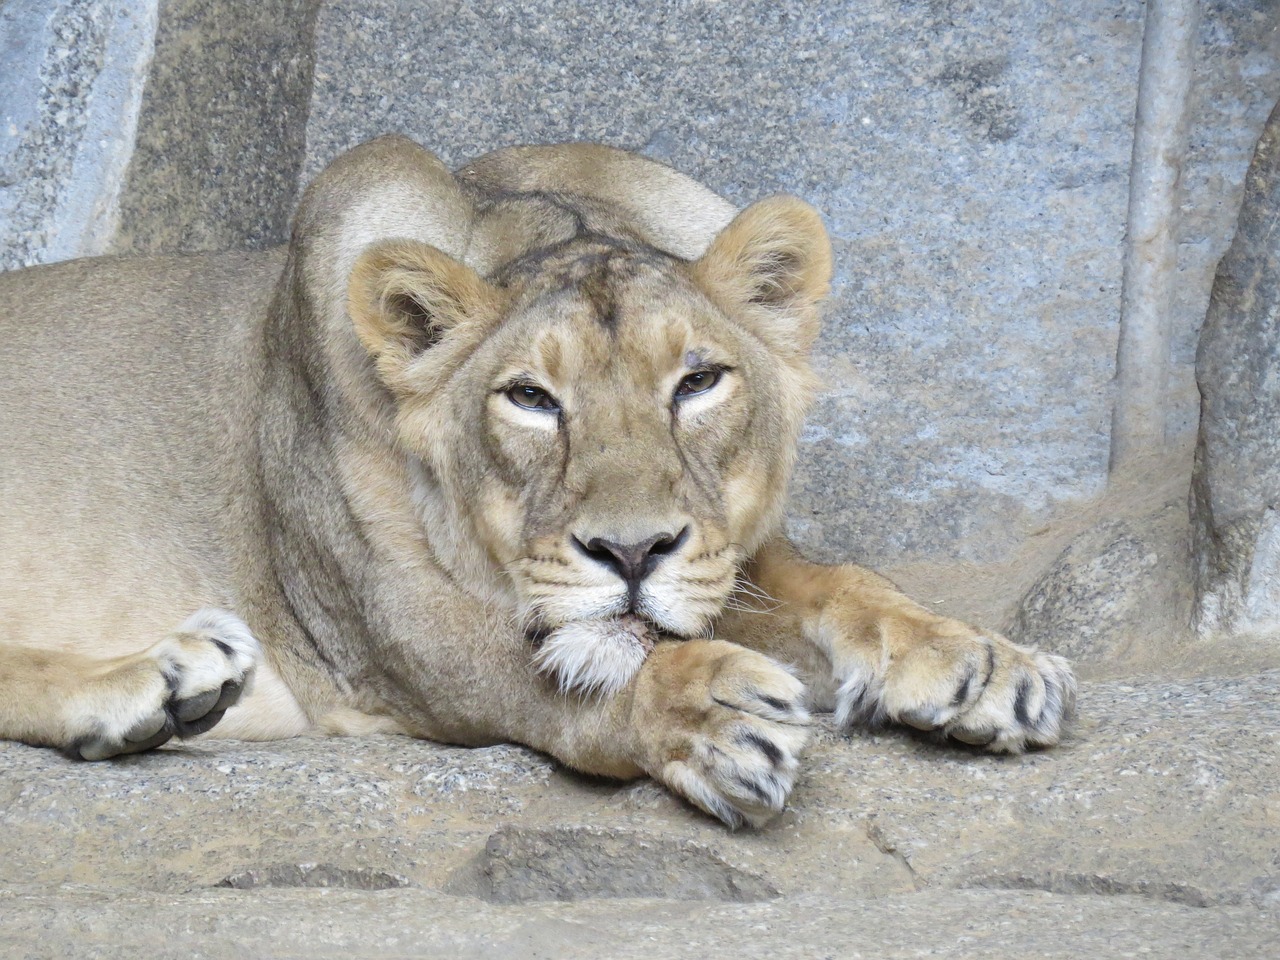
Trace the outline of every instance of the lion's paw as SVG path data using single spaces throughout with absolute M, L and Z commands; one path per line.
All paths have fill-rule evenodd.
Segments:
M 800 755 L 810 736 L 805 687 L 795 676 L 765 656 L 722 642 L 693 641 L 680 644 L 660 644 L 654 652 L 667 655 L 655 673 L 652 694 L 640 727 L 655 738 L 647 767 L 653 776 L 703 810 L 734 828 L 761 825 L 782 811 L 794 785 Z
M 1030 747 L 1047 747 L 1059 742 L 1065 723 L 1074 710 L 1077 683 L 1069 663 L 1063 658 L 1016 645 L 1000 636 L 984 635 L 953 621 L 946 630 L 918 639 L 889 658 L 885 668 L 874 670 L 866 666 L 853 667 L 837 693 L 837 719 L 849 726 L 874 726 L 888 720 L 926 731 L 938 731 L 958 741 L 995 752 L 1020 753 Z
M 67 751 L 77 759 L 96 760 L 154 749 L 173 737 L 186 738 L 208 731 L 239 700 L 249 684 L 261 651 L 258 643 L 242 620 L 223 610 L 206 609 L 197 612 L 170 635 L 139 656 L 88 683 L 70 705 L 68 726 L 74 733 Z

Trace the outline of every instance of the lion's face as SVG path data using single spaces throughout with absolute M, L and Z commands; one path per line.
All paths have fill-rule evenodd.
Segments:
M 633 613 L 674 634 L 688 636 L 705 631 L 733 587 L 736 567 L 777 514 L 793 443 L 775 390 L 785 374 L 761 344 L 723 315 L 679 265 L 657 256 L 587 243 L 567 247 L 562 257 L 522 283 L 502 328 L 477 352 L 467 371 L 475 400 L 468 414 L 477 432 L 460 467 L 478 496 L 476 526 L 494 558 L 511 575 L 531 625 L 542 628 Z
M 468 268 L 421 244 L 380 244 L 364 255 L 352 279 L 350 307 L 358 332 L 399 404 L 399 440 L 424 466 L 493 568 L 509 579 L 527 626 L 539 631 L 619 617 L 638 618 L 666 633 L 687 637 L 706 633 L 734 589 L 737 567 L 778 525 L 797 435 L 811 388 L 806 356 L 816 330 L 815 307 L 827 284 L 830 254 L 815 214 L 797 200 L 779 199 L 752 207 L 724 231 L 702 259 L 691 264 L 639 245 L 586 236 L 516 259 L 485 282 Z

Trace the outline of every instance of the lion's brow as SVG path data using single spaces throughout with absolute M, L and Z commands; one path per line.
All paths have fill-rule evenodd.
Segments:
M 611 335 L 616 335 L 619 322 L 618 306 L 610 276 L 610 264 L 613 257 L 613 253 L 604 253 L 593 256 L 587 274 L 581 278 L 577 285 L 580 293 L 587 302 L 592 314 L 599 324 Z
M 517 277 L 532 280 L 538 291 L 537 296 L 575 294 L 586 301 L 590 314 L 610 336 L 616 334 L 622 319 L 617 290 L 619 281 L 635 274 L 638 267 L 665 269 L 678 259 L 653 248 L 634 246 L 593 237 L 591 241 L 576 240 L 533 251 L 507 264 L 491 282 L 508 287 Z M 557 256 L 569 258 L 552 263 Z

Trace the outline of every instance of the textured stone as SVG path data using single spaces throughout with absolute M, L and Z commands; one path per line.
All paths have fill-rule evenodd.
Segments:
M 1062 747 L 1017 759 L 939 748 L 902 733 L 845 737 L 822 728 L 787 813 L 764 830 L 731 833 L 649 783 L 623 784 L 577 777 L 516 746 L 468 751 L 398 738 L 305 739 L 265 744 L 203 742 L 101 764 L 76 763 L 46 750 L 0 742 L 0 955 L 223 956 L 252 945 L 253 956 L 401 955 L 708 956 L 1056 956 L 1273 956 L 1280 899 L 1280 670 L 1240 679 L 1135 679 L 1084 684 L 1078 723 Z
M 496 903 L 638 897 L 736 902 L 749 902 L 777 897 L 778 891 L 759 877 L 728 864 L 702 845 L 626 831 L 574 828 L 535 829 L 505 826 L 491 835 L 475 863 L 452 878 L 445 888 L 451 893 L 470 893 Z
M 364 0 L 325 5 L 318 22 L 315 89 L 308 129 L 308 175 L 342 149 L 375 133 L 397 128 L 426 143 L 455 165 L 493 147 L 519 142 L 592 139 L 643 151 L 703 181 L 739 205 L 783 189 L 805 196 L 823 210 L 835 241 L 838 276 L 818 364 L 825 386 L 804 438 L 792 513 L 793 530 L 812 553 L 885 563 L 945 555 L 980 561 L 1000 560 L 1063 500 L 1090 498 L 1104 483 L 1133 109 L 1142 29 L 1142 4 L 1125 0 L 1062 7 L 1001 2 L 808 4 L 771 2 L 606 5 L 550 0 L 516 4 L 490 0 L 459 6 Z
M 103 253 L 116 231 L 121 180 L 133 150 L 134 132 L 155 31 L 155 0 L 5 0 L 0 5 L 0 60 L 5 66 L 0 88 L 0 270 Z
M 1185 534 L 1185 505 L 1179 504 L 1152 517 L 1103 521 L 1076 538 L 1022 598 L 1007 634 L 1017 642 L 1049 650 L 1081 663 L 1113 662 L 1159 645 L 1186 631 L 1192 615 L 1188 582 L 1189 558 Z
M 120 230 L 111 250 L 118 253 L 192 252 L 233 248 L 256 249 L 285 241 L 298 191 L 312 70 L 312 34 L 318 0 L 166 0 L 161 4 L 154 57 L 138 121 L 137 143 L 120 200 Z
M 749 904 L 693 904 L 662 900 L 625 900 L 499 905 L 465 901 L 415 889 L 362 895 L 353 891 L 232 891 L 181 896 L 129 892 L 113 899 L 74 889 L 47 894 L 0 890 L 0 951 L 30 959 L 89 956 L 103 960 L 222 958 L 449 958 L 453 960 L 524 958 L 647 960 L 794 960 L 905 960 L 930 956 L 961 960 L 1066 960 L 1147 957 L 1191 957 L 1274 960 L 1277 914 L 1244 908 L 1198 908 L 1130 896 L 1084 897 L 1020 891 L 938 890 L 865 903 L 810 898 Z
M 642 150 L 706 181 L 738 203 L 784 188 L 806 195 L 828 214 L 841 264 L 831 322 L 819 350 L 825 387 L 805 438 L 791 519 L 793 531 L 812 553 L 885 565 L 958 559 L 988 564 L 1014 556 L 1036 532 L 1099 491 L 1104 481 L 1122 235 L 1143 8 L 1139 0 L 1060 6 L 894 0 L 839 4 L 666 2 L 642 7 L 551 1 L 426 6 L 402 0 L 325 4 L 318 35 L 319 77 L 312 97 L 312 52 L 318 0 L 164 0 L 133 151 L 133 121 L 155 21 L 156 0 L 99 0 L 74 4 L 8 0 L 0 7 L 10 74 L 0 94 L 16 138 L 0 139 L 1 266 L 103 250 L 121 213 L 113 252 L 259 247 L 284 239 L 301 169 L 308 175 L 344 146 L 395 128 L 411 133 L 457 163 L 496 146 L 519 141 L 591 138 Z M 1189 368 L 1213 267 L 1230 236 L 1249 151 L 1268 106 L 1280 92 L 1280 32 L 1273 0 L 1213 0 L 1203 5 L 1184 186 L 1169 432 L 1175 446 L 1195 427 L 1197 400 Z M 97 76 L 130 78 L 122 110 L 110 111 Z M 92 212 L 89 237 L 68 219 L 70 187 Z M 114 160 L 97 168 L 72 148 L 79 142 Z M 52 40 L 55 21 L 70 44 Z
M 1183 207 L 1179 226 L 1178 278 L 1172 315 L 1174 391 L 1168 427 L 1172 437 L 1194 437 L 1199 418 L 1199 396 L 1195 389 L 1195 367 L 1198 336 L 1206 316 L 1215 269 L 1231 243 L 1244 191 L 1245 175 L 1258 137 L 1274 104 L 1280 99 L 1280 12 L 1274 0 L 1201 0 L 1199 43 L 1189 118 L 1190 139 L 1182 168 Z
M 336 867 L 330 864 L 283 864 L 262 868 L 249 869 L 232 874 L 214 886 L 238 889 L 256 889 L 264 887 L 289 888 L 351 888 L 363 890 L 382 890 L 411 886 L 409 879 L 391 873 L 363 868 L 350 868 Z
M 1280 632 L 1280 434 L 1280 252 L 1274 235 L 1280 215 L 1280 106 L 1271 115 L 1250 167 L 1239 224 L 1231 248 L 1219 267 L 1197 357 L 1197 376 L 1203 400 L 1192 497 L 1194 519 L 1200 628 L 1204 633 L 1253 634 Z

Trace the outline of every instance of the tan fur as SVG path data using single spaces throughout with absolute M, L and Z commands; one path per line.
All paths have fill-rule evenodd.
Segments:
M 0 316 L 5 338 L 0 395 L 0 735 L 95 759 L 201 733 L 235 705 L 211 734 L 269 738 L 309 733 L 399 732 L 463 744 L 525 742 L 583 771 L 622 778 L 648 773 L 728 824 L 761 823 L 784 806 L 807 734 L 808 701 L 855 722 L 897 721 L 1008 752 L 1056 742 L 1075 687 L 1066 663 L 924 611 L 868 570 L 807 564 L 779 536 L 785 492 L 814 378 L 807 362 L 831 272 L 830 248 L 817 213 L 794 197 L 769 198 L 740 212 L 681 174 L 634 155 L 591 144 L 503 149 L 452 175 L 421 147 L 392 136 L 339 157 L 305 194 L 288 252 L 163 260 L 78 262 L 0 277 Z

